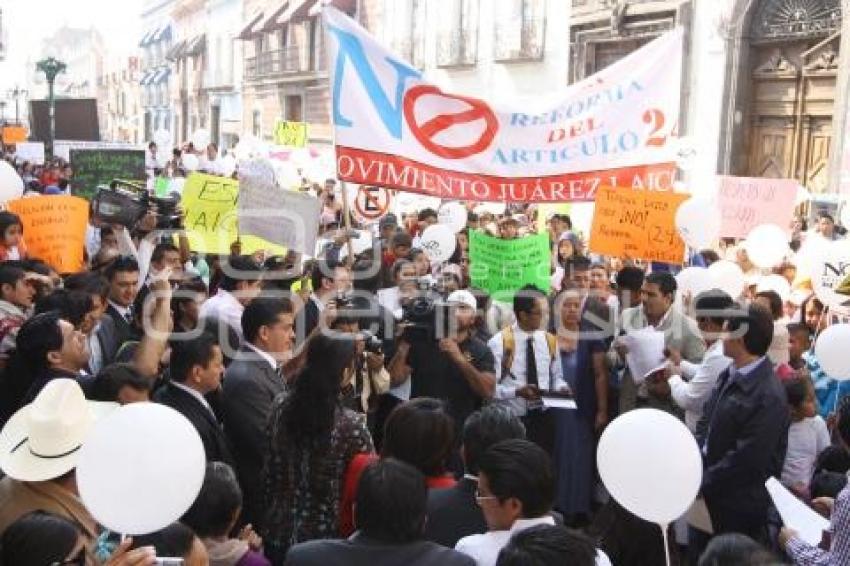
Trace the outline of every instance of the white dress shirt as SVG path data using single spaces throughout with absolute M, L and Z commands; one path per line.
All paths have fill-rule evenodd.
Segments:
M 274 371 L 277 371 L 278 367 L 278 363 L 269 353 L 262 350 L 258 348 L 254 345 L 246 341 L 245 346 L 250 349 L 257 354 L 260 358 L 264 360 L 271 366 Z
M 200 319 L 216 318 L 229 324 L 238 335 L 240 340 L 242 340 L 241 318 L 244 311 L 244 307 L 236 298 L 233 294 L 223 289 L 219 289 L 216 295 L 204 302 L 200 310 Z
M 554 519 L 549 515 L 533 519 L 519 519 L 515 521 L 510 530 L 492 531 L 483 534 L 471 535 L 460 539 L 454 549 L 473 558 L 478 566 L 495 566 L 500 552 L 509 542 L 512 536 L 517 533 L 539 525 L 555 525 Z M 602 551 L 597 550 L 596 566 L 611 566 L 610 560 Z
M 489 340 L 488 345 L 494 356 L 497 382 L 495 398 L 509 407 L 518 416 L 524 416 L 527 412 L 527 401 L 522 398 L 518 398 L 516 394 L 517 389 L 527 385 L 526 376 L 527 370 L 526 357 L 528 337 L 533 336 L 533 342 L 539 389 L 557 391 L 568 386 L 563 377 L 560 355 L 556 352 L 554 358 L 551 354 L 545 331 L 537 330 L 530 334 L 519 328 L 518 324 L 514 324 L 512 328 L 514 338 L 513 359 L 509 374 L 502 376 L 503 353 L 503 333 L 499 332 Z
M 129 306 L 123 306 L 116 303 L 111 300 L 108 300 L 109 305 L 113 307 L 126 321 L 131 322 L 131 312 Z
M 680 365 L 682 376 L 678 375 L 671 376 L 669 383 L 673 400 L 681 408 L 685 411 L 685 421 L 687 426 L 692 432 L 696 431 L 697 424 L 702 416 L 703 406 L 710 396 L 720 374 L 731 364 L 732 360 L 723 354 L 723 340 L 718 340 L 707 349 L 702 363 L 696 364 L 683 360 Z
M 208 410 L 215 416 L 215 414 L 207 401 L 202 394 L 198 391 L 180 382 L 172 380 L 171 383 L 176 387 L 190 394 Z

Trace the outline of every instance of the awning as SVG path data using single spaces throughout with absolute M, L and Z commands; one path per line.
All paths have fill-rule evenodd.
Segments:
M 165 56 L 167 60 L 175 61 L 182 57 L 184 53 L 187 46 L 187 41 L 183 40 L 178 42 L 171 47 Z
M 245 26 L 237 36 L 237 39 L 244 40 L 250 39 L 260 32 L 260 26 L 264 21 L 264 11 L 260 11 L 247 20 L 249 23 Z
M 354 17 L 356 10 L 356 0 L 332 0 L 327 4 L 333 6 L 350 16 Z M 311 17 L 316 16 L 320 14 L 325 2 L 317 2 L 309 9 L 308 16 Z
M 308 16 L 309 10 L 314 4 L 318 3 L 317 0 L 291 0 L 287 9 L 275 22 L 275 27 L 279 28 L 287 24 L 291 21 L 301 19 Z
M 143 76 L 140 80 L 140 85 L 144 86 L 145 85 L 149 84 L 150 82 L 156 74 L 157 70 L 147 70 Z
M 205 34 L 201 34 L 196 36 L 188 42 L 184 55 L 187 56 L 195 56 L 200 55 L 205 47 Z
M 159 32 L 159 28 L 154 28 L 153 30 L 149 30 L 148 32 L 144 34 L 139 44 L 139 47 L 144 47 L 150 44 L 155 36 Z
M 278 20 L 284 12 L 286 12 L 291 5 L 299 3 L 299 0 L 290 0 L 284 1 L 264 20 L 261 30 L 266 32 L 280 29 L 284 24 L 279 24 Z
M 169 67 L 165 67 L 158 70 L 155 75 L 151 80 L 150 84 L 155 85 L 163 84 L 162 83 L 167 80 L 170 75 L 171 71 Z
M 151 40 L 151 42 L 157 42 L 169 39 L 171 38 L 171 31 L 172 29 L 170 23 L 158 30 L 156 34 Z

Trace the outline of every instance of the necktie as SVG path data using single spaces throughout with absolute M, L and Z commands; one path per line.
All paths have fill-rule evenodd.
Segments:
M 527 384 L 530 385 L 539 386 L 535 353 L 533 340 L 534 340 L 533 336 L 530 336 L 527 341 L 526 364 L 527 364 L 526 379 Z
M 134 321 L 134 318 L 133 307 L 131 304 L 127 309 L 126 313 L 125 318 L 128 323 L 132 325 Z

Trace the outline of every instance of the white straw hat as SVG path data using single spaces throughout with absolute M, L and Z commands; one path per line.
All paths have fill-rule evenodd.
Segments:
M 87 401 L 78 383 L 72 379 L 55 379 L 48 382 L 35 399 L 15 413 L 0 432 L 0 469 L 15 480 L 33 482 L 54 479 L 67 473 L 76 467 L 78 452 L 97 419 L 116 409 L 119 404 Z

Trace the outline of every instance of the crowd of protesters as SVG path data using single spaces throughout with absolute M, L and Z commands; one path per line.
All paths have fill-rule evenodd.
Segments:
M 28 253 L 22 221 L 11 212 L 0 212 L 0 491 L 0 564 L 44 566 L 56 564 L 155 565 L 157 556 L 180 557 L 186 565 L 349 564 L 472 565 L 661 565 L 668 552 L 673 564 L 850 564 L 850 407 L 843 384 L 823 372 L 813 349 L 816 337 L 835 320 L 799 276 L 794 255 L 775 271 L 795 290 L 787 296 L 757 289 L 763 275 L 733 241 L 693 255 L 688 262 L 705 266 L 725 255 L 747 275 L 745 292 L 735 298 L 715 288 L 692 297 L 678 292 L 674 266 L 596 256 L 565 213 L 546 217 L 533 205 L 510 205 L 500 214 L 478 210 L 473 202 L 450 260 L 434 264 L 420 246 L 423 230 L 439 221 L 433 208 L 386 215 L 374 226 L 374 246 L 357 255 L 347 246 L 357 219 L 347 217 L 333 178 L 322 186 L 304 185 L 323 201 L 320 222 L 325 246 L 314 255 L 243 254 L 237 241 L 230 255 L 214 256 L 192 250 L 185 236 L 159 236 L 153 211 L 129 229 L 90 218 L 83 273 L 61 274 Z M 75 480 L 76 457 L 93 422 L 87 404 L 153 402 L 164 404 L 183 414 L 199 433 L 208 463 L 201 493 L 179 522 L 151 534 L 116 543 L 96 522 L 79 497 Z M 660 528 L 633 515 L 608 495 L 596 469 L 596 444 L 608 424 L 619 415 L 644 406 L 675 414 L 694 434 L 705 461 L 701 491 L 714 526 L 710 535 L 682 522 L 671 526 L 666 553 Z M 509 301 L 497 301 L 471 283 L 469 235 L 474 230 L 508 240 L 548 232 L 552 255 L 549 287 L 522 286 Z M 822 546 L 813 547 L 783 526 L 763 484 L 772 475 L 832 522 Z M 647 327 L 664 332 L 667 364 L 645 380 L 629 372 L 625 331 Z M 73 170 L 60 160 L 43 167 L 15 164 L 30 193 L 74 194 Z M 148 151 L 150 176 L 183 177 L 185 155 L 199 154 L 200 171 L 226 175 L 214 144 L 201 153 L 187 146 L 163 160 L 152 143 Z M 803 238 L 837 239 L 840 228 L 824 213 L 810 231 L 800 225 L 791 243 L 798 249 Z M 576 409 L 546 408 L 543 399 L 554 394 L 574 398 Z M 60 436 L 74 448 L 48 450 Z

